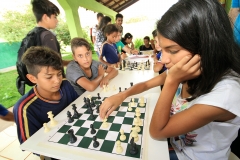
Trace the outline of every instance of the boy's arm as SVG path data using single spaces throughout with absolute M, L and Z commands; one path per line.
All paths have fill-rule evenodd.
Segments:
M 102 119 L 109 116 L 126 98 L 133 95 L 141 93 L 154 87 L 159 86 L 164 84 L 166 77 L 166 71 L 161 74 L 147 81 L 139 83 L 122 92 L 121 92 L 106 99 L 103 103 L 100 108 L 100 116 Z
M 109 66 L 106 71 L 107 74 L 108 72 L 107 76 L 105 76 L 102 80 L 100 84 L 100 88 L 101 87 L 104 85 L 108 85 L 109 81 L 110 80 L 117 76 L 118 74 L 118 70 L 117 70 L 114 68 Z

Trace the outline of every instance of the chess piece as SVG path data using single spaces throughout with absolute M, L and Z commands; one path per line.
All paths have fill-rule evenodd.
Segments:
M 141 97 L 139 102 L 139 106 L 144 107 L 145 105 L 144 99 L 145 98 Z
M 94 140 L 93 147 L 96 148 L 99 146 L 99 142 L 97 141 L 97 137 L 95 136 L 93 136 L 93 142 Z
M 133 106 L 137 105 L 135 104 L 135 100 L 136 99 L 132 98 L 132 106 Z
M 124 89 L 127 90 L 127 88 Z
M 133 86 L 133 82 L 130 82 L 131 88 Z
M 74 135 L 74 131 L 75 130 L 71 129 L 68 131 L 69 139 L 70 144 L 71 143 L 75 143 L 77 141 L 77 137 Z
M 137 142 L 139 140 L 138 133 L 136 130 L 138 129 L 134 127 L 131 129 L 133 131 L 130 133 L 130 137 L 133 137 L 134 138 L 134 142 Z
M 134 139 L 133 136 L 130 142 L 130 146 L 129 153 L 132 155 L 136 155 L 138 153 L 138 149 L 135 142 L 134 143 Z
M 89 112 L 90 110 L 90 119 L 93 120 L 95 119 L 95 116 L 93 114 L 93 110 L 90 109 Z M 91 107 L 90 106 L 90 108 L 91 108 Z
M 44 133 L 46 133 L 50 131 L 50 130 L 47 125 L 47 123 L 44 123 L 43 125 L 44 129 Z
M 72 123 L 74 120 L 74 119 L 71 114 L 71 112 L 67 111 L 68 123 Z
M 97 99 L 101 99 L 100 94 L 101 93 L 97 93 L 97 97 L 98 95 Z
M 77 108 L 75 104 L 72 104 L 72 108 L 74 112 L 74 113 L 72 117 L 73 118 L 77 119 L 81 116 L 80 115 L 77 111 Z
M 108 127 L 107 118 L 105 117 L 103 121 L 102 126 L 103 128 L 107 128 Z
M 116 152 L 117 154 L 121 154 L 123 151 L 123 149 L 121 145 L 121 142 L 118 140 L 116 143 Z
M 92 108 L 96 106 L 94 100 L 91 100 L 91 104 L 90 105 Z
M 86 97 L 84 97 L 84 103 L 86 103 Z
M 57 125 L 57 121 L 55 121 L 53 117 L 54 115 L 53 116 L 52 111 L 48 111 L 50 112 L 47 112 L 48 116 L 49 119 L 50 117 L 50 124 L 52 127 Z
M 132 111 L 131 102 L 128 103 L 129 108 L 128 106 L 128 111 L 132 112 L 130 111 Z
M 96 129 L 95 131 L 93 124 L 90 124 L 91 132 L 91 134 L 95 134 L 96 133 Z
M 113 88 L 114 92 L 116 90 L 116 86 L 114 84 Z
M 119 92 L 121 92 L 121 87 L 119 87 Z
M 120 70 L 122 70 L 122 64 L 120 63 L 119 71 Z
M 122 129 L 121 128 L 120 133 L 121 134 L 120 139 L 121 141 L 125 141 L 126 140 L 126 136 L 124 134 L 124 130 Z
M 96 113 L 99 113 L 100 104 L 98 104 L 96 108 Z
M 103 91 L 106 92 L 106 85 L 103 85 Z

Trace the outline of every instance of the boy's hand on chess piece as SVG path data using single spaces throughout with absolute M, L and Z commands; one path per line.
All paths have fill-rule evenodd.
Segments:
M 201 60 L 200 56 L 196 54 L 196 55 L 192 56 L 194 57 L 188 56 L 184 57 L 184 58 L 170 68 L 168 72 L 167 77 L 169 79 L 173 82 L 175 82 L 180 83 L 185 81 L 188 80 L 196 78 L 201 74 L 200 66 L 200 62 Z
M 130 52 L 133 53 L 131 54 L 138 55 L 139 51 L 140 50 L 134 49 Z
M 105 85 L 107 86 L 109 83 L 109 79 L 106 77 L 104 77 L 100 83 L 100 87 L 104 87 L 102 86 Z
M 105 119 L 103 118 L 107 117 L 122 103 L 124 99 L 123 99 L 121 95 L 120 97 L 118 93 L 117 95 L 114 95 L 108 98 L 106 98 L 100 107 L 100 114 L 99 114 L 101 119 Z
M 103 65 L 99 65 L 98 70 L 98 75 L 100 76 L 104 76 L 105 70 Z

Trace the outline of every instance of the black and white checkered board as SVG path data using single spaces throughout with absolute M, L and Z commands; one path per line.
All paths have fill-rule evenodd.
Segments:
M 150 70 L 150 62 L 148 61 L 137 62 L 133 61 L 129 62 L 131 61 L 125 61 L 124 63 L 125 65 L 124 70 L 122 69 L 118 69 L 122 71 L 128 70 L 142 70 L 142 65 L 144 65 L 144 70 Z
M 52 142 L 59 143 L 65 145 L 83 148 L 90 150 L 96 154 L 100 152 L 104 152 L 106 154 L 113 154 L 116 156 L 123 156 L 128 159 L 142 159 L 143 145 L 143 141 L 144 125 L 146 120 L 145 117 L 146 107 L 147 101 L 144 97 L 145 106 L 140 108 L 139 103 L 139 98 L 134 98 L 135 104 L 132 108 L 133 109 L 130 113 L 128 110 L 128 103 L 130 102 L 130 98 L 127 98 L 121 105 L 117 110 L 113 111 L 107 120 L 108 124 L 108 128 L 104 128 L 100 125 L 102 125 L 102 121 L 99 117 L 97 112 L 96 114 L 96 110 L 94 107 L 94 115 L 97 117 L 93 120 L 90 119 L 90 114 L 86 113 L 87 107 L 83 106 L 84 105 L 79 106 L 76 104 L 78 112 L 82 114 L 79 119 L 75 119 L 73 123 L 67 123 L 67 119 L 65 124 L 59 127 L 58 131 L 47 141 Z M 140 126 L 141 130 L 138 134 L 139 140 L 135 143 L 139 151 L 137 155 L 131 155 L 129 152 L 130 142 L 131 138 L 130 137 L 131 129 L 134 125 L 133 122 L 135 117 L 135 109 L 138 107 L 140 110 L 141 115 L 140 117 L 143 125 Z M 126 141 L 121 141 L 121 145 L 124 151 L 120 154 L 116 154 L 116 141 L 120 139 L 120 132 L 119 132 L 122 128 L 126 137 Z M 74 129 L 74 133 L 78 140 L 72 145 L 69 141 L 69 136 L 67 133 L 69 129 Z M 100 145 L 96 148 L 93 147 L 93 143 L 92 136 L 96 136 L 98 141 Z M 93 124 L 97 132 L 93 135 L 91 134 L 90 124 Z M 102 99 L 98 100 L 97 97 L 92 97 L 97 105 Z M 73 113 L 72 109 L 71 111 L 72 115 Z

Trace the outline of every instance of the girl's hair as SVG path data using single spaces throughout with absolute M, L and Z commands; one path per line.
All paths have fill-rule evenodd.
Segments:
M 98 30 L 102 31 L 103 33 L 104 31 L 104 30 L 108 23 L 111 22 L 111 18 L 107 16 L 104 16 L 101 20 L 99 26 L 98 25 Z
M 60 14 L 60 9 L 59 11 L 58 7 L 48 0 L 32 0 L 31 2 L 32 6 L 32 10 L 35 16 L 36 20 L 37 23 L 42 20 L 42 16 L 45 14 L 49 17 L 51 17 L 51 15 L 56 15 L 56 16 Z
M 198 97 L 211 91 L 216 84 L 227 74 L 232 70 L 240 74 L 240 47 L 235 43 L 233 33 L 228 15 L 227 14 L 224 9 L 217 0 L 180 0 L 168 10 L 157 23 L 157 30 L 162 36 L 175 42 L 193 54 L 199 54 L 201 58 L 201 75 L 195 79 L 187 81 L 189 87 L 188 91 L 192 96 L 189 101 Z
M 118 32 L 118 29 L 115 24 L 110 24 L 106 26 L 104 30 L 104 36 L 107 36 L 108 33 L 108 35 L 111 34 L 115 32 Z
M 133 38 L 132 34 L 128 33 L 126 33 L 122 39 L 122 41 L 125 41 L 127 39 Z

